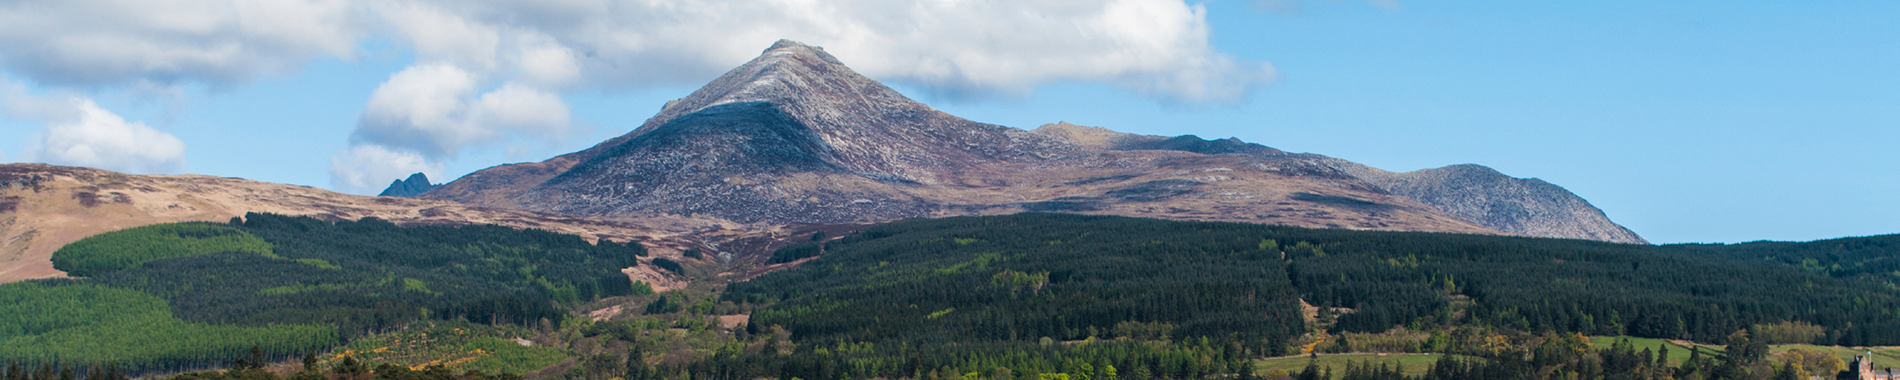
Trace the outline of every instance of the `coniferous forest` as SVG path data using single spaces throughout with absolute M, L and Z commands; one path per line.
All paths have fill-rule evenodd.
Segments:
M 252 213 L 228 224 L 188 223 L 142 227 L 96 235 L 66 246 L 54 254 L 55 267 L 93 275 L 87 279 L 30 281 L 0 286 L 0 362 L 108 364 L 129 372 L 216 367 L 256 346 L 271 358 L 293 357 L 338 345 L 356 335 L 399 328 L 421 319 L 464 319 L 475 323 L 532 325 L 546 319 L 558 323 L 569 315 L 562 306 L 630 293 L 633 285 L 618 269 L 635 266 L 645 250 L 637 244 L 589 243 L 576 236 L 495 226 L 401 227 L 377 219 L 331 222 L 311 218 Z
M 414 331 L 362 340 L 353 349 L 467 333 L 481 325 L 510 325 L 531 332 L 537 363 L 556 362 L 555 348 L 575 358 L 525 375 L 530 379 L 1038 379 L 1523 379 L 1772 379 L 1830 375 L 1842 366 L 1833 355 L 1767 347 L 1791 343 L 1843 346 L 1900 345 L 1899 235 L 1813 242 L 1651 246 L 1523 237 L 1310 229 L 1280 226 L 1032 213 L 1002 216 L 904 220 L 786 247 L 769 262 L 809 261 L 752 280 L 648 294 L 617 271 L 645 253 L 638 245 L 591 244 L 572 236 L 491 226 L 399 227 L 373 219 L 345 223 L 255 213 L 232 223 L 132 229 L 88 238 L 55 255 L 100 272 L 88 279 L 35 281 L 0 286 L 1 360 L 20 360 L 35 369 L 53 361 L 134 369 L 216 368 L 255 344 L 266 358 L 289 358 L 359 340 L 366 333 Z M 1325 352 L 1443 353 L 1427 371 L 1410 375 L 1373 363 L 1256 372 L 1254 359 Z M 1634 336 L 1704 344 L 1692 353 L 1638 350 L 1626 342 L 1593 346 L 1587 336 Z M 575 305 L 605 298 L 635 315 L 602 320 L 577 317 Z M 343 365 L 367 357 L 344 350 L 323 355 L 331 373 L 380 373 Z M 706 260 L 665 261 L 668 273 L 709 273 Z M 161 252 L 111 247 L 136 246 L 141 238 L 176 248 Z M 111 349 L 81 348 L 111 333 Z M 721 316 L 750 315 L 743 324 L 727 325 Z

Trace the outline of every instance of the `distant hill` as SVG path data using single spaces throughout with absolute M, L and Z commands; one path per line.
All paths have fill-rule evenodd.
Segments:
M 493 224 L 522 228 L 534 228 L 620 242 L 637 240 L 658 247 L 673 247 L 681 234 L 697 230 L 727 231 L 727 222 L 681 218 L 652 218 L 635 221 L 603 218 L 585 219 L 515 210 L 474 207 L 444 200 L 357 196 L 309 187 L 200 175 L 132 175 L 96 169 L 34 164 L 0 164 L 0 283 L 66 275 L 49 260 L 54 252 L 67 244 L 95 234 L 152 224 L 187 221 L 223 222 L 251 211 L 310 216 L 335 221 L 373 217 L 405 225 L 442 225 Z M 677 254 L 678 249 L 665 248 L 661 251 Z
M 965 120 L 914 101 L 875 81 L 859 75 L 820 48 L 781 40 L 755 59 L 731 71 L 684 98 L 669 102 L 659 113 L 629 133 L 589 148 L 541 162 L 503 165 L 478 171 L 426 192 L 422 197 L 572 216 L 630 218 L 676 216 L 720 219 L 753 226 L 805 223 L 873 223 L 903 218 L 1043 211 L 1134 216 L 1181 220 L 1229 221 L 1333 228 L 1554 236 L 1642 243 L 1640 237 L 1566 230 L 1609 223 L 1600 213 L 1534 214 L 1529 221 L 1456 212 L 1461 209 L 1384 187 L 1383 179 L 1360 174 L 1323 156 L 1291 153 L 1234 139 L 1208 140 L 1193 136 L 1140 136 L 1070 125 L 1029 131 Z M 1447 197 L 1487 204 L 1527 203 L 1506 193 Z M 1603 220 L 1567 224 L 1555 220 L 1580 216 Z
M 1114 150 L 1171 150 L 1210 154 L 1243 154 L 1264 157 L 1300 159 L 1318 165 L 1332 167 L 1383 191 L 1415 200 L 1458 218 L 1498 231 L 1533 236 L 1581 239 L 1640 244 L 1649 244 L 1634 232 L 1614 223 L 1599 209 L 1561 187 L 1541 180 L 1513 178 L 1481 165 L 1467 164 L 1402 173 L 1394 173 L 1340 159 L 1313 154 L 1291 154 L 1269 147 L 1236 139 L 1205 140 L 1193 135 L 1170 137 L 1128 134 L 1097 127 L 1080 126 L 1064 122 L 1041 126 L 1035 132 L 1059 137 L 1081 145 Z

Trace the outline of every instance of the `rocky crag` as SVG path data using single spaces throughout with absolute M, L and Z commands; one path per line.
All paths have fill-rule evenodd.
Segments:
M 415 173 L 406 179 L 393 181 L 391 185 L 378 195 L 380 196 L 409 197 L 415 197 L 432 189 L 438 185 L 430 183 L 428 177 L 423 173 Z
M 1539 234 L 1542 229 L 1504 230 L 1485 220 L 1444 210 L 1463 210 L 1423 201 L 1436 198 L 1410 195 L 1383 178 L 1318 155 L 1294 154 L 1234 139 L 1206 140 L 1192 136 L 1168 137 L 1134 135 L 1061 123 L 1030 131 L 969 121 L 919 103 L 853 71 L 820 48 L 782 40 L 759 56 L 684 98 L 667 103 L 657 115 L 629 133 L 584 150 L 541 162 L 504 165 L 478 171 L 424 193 L 422 197 L 561 215 L 618 218 L 678 217 L 718 219 L 757 227 L 803 223 L 871 223 L 902 218 L 1046 211 L 1199 220 L 1283 224 L 1313 227 L 1475 233 Z M 1519 225 L 1564 228 L 1562 224 L 1536 222 Z M 1502 195 L 1470 201 L 1489 205 Z

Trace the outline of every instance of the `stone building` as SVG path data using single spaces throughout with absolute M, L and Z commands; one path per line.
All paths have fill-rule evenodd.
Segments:
M 1857 355 L 1854 360 L 1850 363 L 1847 370 L 1843 371 L 1836 376 L 1836 380 L 1900 380 L 1900 371 L 1896 371 L 1891 368 L 1888 368 L 1876 371 L 1873 366 L 1871 350 L 1865 355 Z

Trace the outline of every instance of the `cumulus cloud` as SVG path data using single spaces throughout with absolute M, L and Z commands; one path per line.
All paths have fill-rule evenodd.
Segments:
M 100 107 L 89 99 L 73 99 L 70 104 L 77 115 L 73 119 L 50 122 L 43 138 L 27 148 L 28 159 L 54 164 L 92 167 L 131 173 L 170 173 L 182 171 L 185 166 L 185 143 L 175 136 L 152 128 L 141 122 L 129 122 L 122 117 Z
M 90 99 L 74 95 L 45 97 L 29 94 L 22 85 L 8 81 L 0 81 L 0 110 L 13 118 L 45 122 L 45 128 L 29 141 L 20 159 L 24 161 L 76 166 L 84 166 L 131 173 L 176 173 L 185 168 L 185 145 L 182 140 L 171 134 L 157 130 L 141 122 L 130 121 L 100 106 Z
M 494 142 L 513 131 L 533 138 L 559 138 L 567 135 L 570 123 L 569 108 L 559 96 L 547 91 L 509 82 L 499 88 L 477 96 L 478 80 L 474 74 L 451 65 L 441 64 L 425 64 L 407 68 L 395 74 L 373 92 L 352 138 L 356 141 L 410 149 L 430 158 L 440 158 L 452 155 L 464 147 Z
M 241 82 L 262 74 L 284 72 L 317 57 L 352 58 L 358 39 L 366 33 L 357 5 L 348 0 L 193 0 L 164 1 L 124 0 L 66 0 L 45 2 L 5 2 L 0 9 L 0 65 L 47 85 L 94 86 L 142 82 L 171 83 L 189 81 L 222 84 Z
M 391 172 L 386 169 L 390 162 L 401 162 L 402 171 L 426 167 L 439 171 L 443 161 L 469 148 L 531 140 L 560 141 L 571 134 L 572 125 L 569 107 L 557 94 L 526 84 L 508 82 L 490 91 L 479 93 L 481 76 L 450 64 L 432 63 L 412 66 L 394 74 L 373 92 L 351 136 L 353 146 L 333 157 L 331 171 L 336 189 L 368 194 L 381 188 L 364 188 L 361 184 L 400 178 L 420 170 Z M 391 177 L 380 179 L 366 176 L 386 174 Z M 399 161 L 371 159 L 400 157 Z
M 332 156 L 329 171 L 331 176 L 332 188 L 340 191 L 363 194 L 375 194 L 386 188 L 392 180 L 405 178 L 411 174 L 419 172 L 433 178 L 441 178 L 442 166 L 423 157 L 417 153 L 399 150 L 393 150 L 379 145 L 369 144 L 356 144 Z
M 452 62 L 461 67 L 505 70 L 525 77 L 548 78 L 586 77 L 591 85 L 609 87 L 691 83 L 704 80 L 750 58 L 777 39 L 786 38 L 821 46 L 873 78 L 906 82 L 943 92 L 985 94 L 1024 94 L 1040 84 L 1058 81 L 1103 81 L 1165 99 L 1193 102 L 1234 101 L 1277 77 L 1270 64 L 1236 59 L 1211 47 L 1205 8 L 1175 0 L 1116 0 L 1097 2 L 1035 1 L 918 1 L 850 0 L 817 3 L 759 0 L 716 2 L 664 1 L 583 1 L 495 3 L 478 6 L 421 1 L 380 6 L 378 14 L 416 48 L 419 58 Z
M 414 54 L 415 64 L 392 76 L 374 92 L 350 137 L 352 146 L 332 158 L 344 164 L 369 162 L 353 159 L 373 149 L 413 155 L 434 166 L 468 149 L 501 145 L 515 150 L 514 139 L 558 141 L 572 126 L 562 92 L 699 84 L 751 58 L 781 37 L 824 47 L 865 75 L 957 97 L 1020 96 L 1045 83 L 1072 81 L 1106 83 L 1170 102 L 1223 103 L 1238 101 L 1278 77 L 1272 65 L 1226 55 L 1213 46 L 1205 7 L 1182 0 L 1026 1 L 856 0 L 823 1 L 751 0 L 712 1 L 664 0 L 459 0 L 75 0 L 50 2 L 0 2 L 0 69 L 53 88 L 175 88 L 179 83 L 238 84 L 260 76 L 293 71 L 315 58 L 355 59 L 365 41 L 390 41 Z
M 608 89 L 697 83 L 750 58 L 777 39 L 788 38 L 824 47 L 873 78 L 906 82 L 942 91 L 981 94 L 1024 94 L 1040 84 L 1058 81 L 1102 81 L 1163 98 L 1195 102 L 1235 100 L 1276 77 L 1270 65 L 1233 58 L 1212 48 L 1204 7 L 1179 0 L 1031 1 L 838 0 L 818 3 L 780 0 L 691 1 L 677 0 L 465 1 L 431 0 L 189 0 L 158 2 L 134 0 L 75 0 L 54 2 L 17 2 L 0 7 L 0 65 L 45 84 L 86 86 L 188 81 L 224 84 L 294 69 L 313 58 L 352 58 L 364 38 L 390 38 L 413 49 L 419 62 L 437 62 L 547 88 L 564 88 L 586 77 L 586 85 Z

